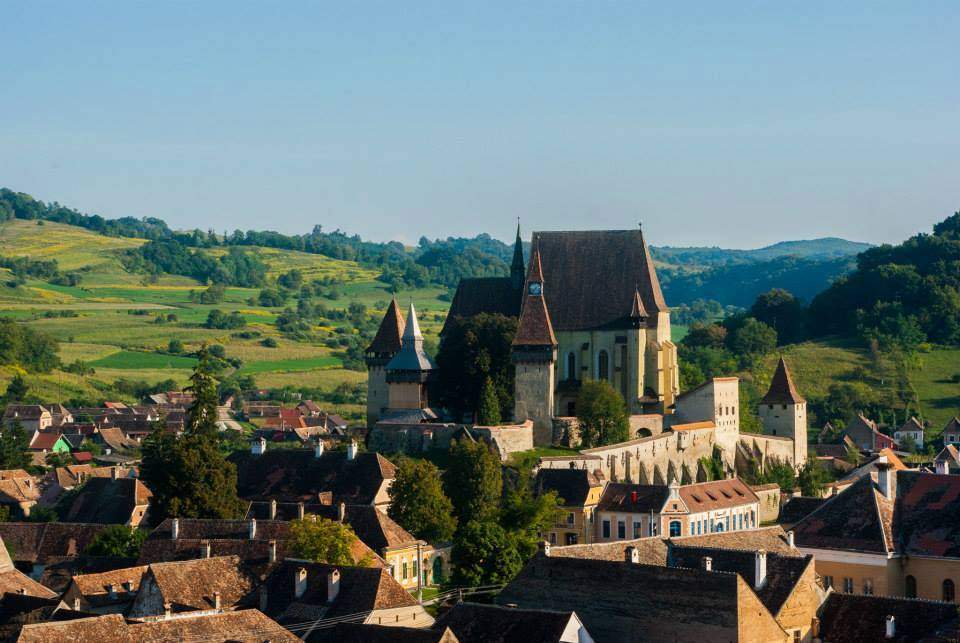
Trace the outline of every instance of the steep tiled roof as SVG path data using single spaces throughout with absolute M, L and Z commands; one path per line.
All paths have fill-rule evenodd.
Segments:
M 178 641 L 203 641 L 209 643 L 260 643 L 264 641 L 297 643 L 300 639 L 255 609 L 210 615 L 181 617 L 175 619 L 145 622 L 128 622 L 119 614 L 114 614 L 85 618 L 63 622 L 39 623 L 24 626 L 18 641 L 25 643 L 58 643 L 62 641 L 71 641 L 75 643 L 130 643 Z
M 48 413 L 47 409 L 39 405 L 24 405 L 10 404 L 5 409 L 3 417 L 4 421 L 25 420 L 38 420 L 43 414 Z
M 555 329 L 559 331 L 586 330 L 613 327 L 629 327 L 634 294 L 639 290 L 645 311 L 652 316 L 667 309 L 651 257 L 642 233 L 638 230 L 535 232 L 534 237 L 541 256 L 549 314 Z
M 820 613 L 820 638 L 831 643 L 875 643 L 879 641 L 889 641 L 893 643 L 905 643 L 918 641 L 935 632 L 940 627 L 956 619 L 958 610 L 955 604 L 926 600 L 857 595 L 832 592 L 822 607 Z M 895 637 L 886 638 L 886 622 L 888 616 L 894 616 Z
M 125 524 L 129 522 L 136 507 L 147 505 L 152 494 L 142 482 L 133 478 L 120 478 L 116 479 L 95 477 L 88 481 L 72 499 L 68 506 L 57 508 L 65 522 L 77 522 L 109 524 Z
M 95 573 L 90 573 L 75 575 L 71 582 L 92 607 L 100 607 L 106 605 L 132 601 L 134 596 L 140 585 L 141 578 L 147 569 L 147 566 L 143 565 Z M 114 595 L 110 596 L 112 588 Z
M 308 619 L 331 618 L 357 614 L 374 610 L 416 606 L 417 602 L 385 569 L 360 567 L 338 566 L 290 560 L 286 560 L 273 566 L 264 582 L 267 603 L 265 613 L 281 622 L 301 622 Z M 340 572 L 340 585 L 338 593 L 332 603 L 328 603 L 327 587 L 328 574 L 335 570 Z M 307 570 L 306 589 L 299 599 L 294 596 L 295 585 L 294 578 L 300 569 Z M 251 605 L 256 606 L 260 604 L 259 592 L 255 592 L 250 597 Z
M 683 627 L 685 635 L 694 628 L 704 640 L 720 640 L 720 633 L 737 629 L 740 590 L 744 583 L 736 574 L 683 569 L 628 563 L 537 555 L 529 560 L 517 577 L 506 586 L 495 600 L 497 604 L 562 611 L 575 611 L 595 640 L 625 640 L 622 632 L 644 633 L 644 638 L 635 639 L 652 641 L 669 640 Z
M 6 593 L 17 594 L 21 593 L 42 598 L 48 598 L 55 597 L 55 593 L 16 569 L 2 539 L 0 539 L 0 594 Z
M 741 479 L 736 478 L 679 486 L 679 495 L 691 512 L 706 511 L 741 505 L 748 503 L 758 502 L 758 498 L 750 488 Z
M 522 292 L 514 287 L 510 277 L 482 277 L 461 280 L 454 296 L 441 334 L 445 332 L 453 319 L 470 317 L 481 313 L 498 314 L 510 317 L 519 317 L 522 296 Z
M 689 546 L 673 541 L 668 554 L 669 565 L 674 567 L 699 568 L 705 556 L 711 558 L 713 571 L 736 572 L 752 587 L 756 588 L 756 551 Z M 771 613 L 776 614 L 793 591 L 801 577 L 808 567 L 814 564 L 812 556 L 799 557 L 794 555 L 784 556 L 774 553 L 767 553 L 765 581 L 759 589 L 754 589 L 757 595 Z
M 871 476 L 864 476 L 842 493 L 832 497 L 793 527 L 797 546 L 815 548 L 852 550 L 879 553 L 887 553 L 893 550 L 889 532 L 889 521 L 892 516 L 892 503 L 876 490 Z
M 57 430 L 44 430 L 35 432 L 29 447 L 32 450 L 41 450 L 48 451 L 54 447 L 54 446 L 61 437 L 61 432 Z
M 960 556 L 960 476 L 950 475 L 938 475 L 909 471 L 897 473 L 896 500 L 892 528 L 898 551 L 908 555 L 921 555 L 956 558 Z
M 584 506 L 591 489 L 602 485 L 602 481 L 594 474 L 583 469 L 548 469 L 539 469 L 537 474 L 536 483 L 539 492 L 555 491 L 562 500 L 565 506 Z
M 804 398 L 798 393 L 794 384 L 788 368 L 783 358 L 784 357 L 780 357 L 768 391 L 761 401 L 761 404 L 800 404 L 805 402 Z
M 544 282 L 538 243 L 536 239 L 533 246 L 523 299 L 518 327 L 513 342 L 513 346 L 556 346 L 557 342 L 546 302 L 549 292 Z M 531 282 L 538 282 L 544 285 L 540 294 L 531 294 L 529 290 Z M 558 288 L 553 297 L 559 298 L 563 290 Z
M 399 352 L 405 327 L 404 321 L 395 298 L 393 298 L 388 306 L 377 332 L 370 345 L 366 349 L 366 353 L 385 354 L 394 354 Z
M 795 524 L 823 505 L 827 500 L 823 498 L 813 497 L 804 497 L 796 496 L 787 501 L 781 509 L 778 521 L 784 524 Z
M 610 511 L 634 513 L 647 513 L 652 512 L 659 513 L 669 496 L 669 488 L 661 485 L 640 485 L 621 483 L 609 483 L 605 488 L 597 507 L 601 511 Z
M 572 611 L 554 611 L 535 609 L 520 609 L 466 602 L 462 602 L 455 605 L 437 619 L 433 629 L 449 628 L 461 643 L 483 642 L 488 643 L 559 643 L 564 632 L 574 615 Z
M 315 458 L 313 450 L 280 450 L 272 451 L 268 449 L 267 453 L 257 456 L 245 451 L 230 457 L 238 466 L 238 491 L 241 497 L 253 500 L 265 500 L 274 499 L 291 502 L 316 502 L 319 492 L 332 492 L 334 500 L 357 504 L 372 504 L 378 491 L 385 480 L 392 480 L 395 475 L 395 465 L 378 453 L 366 452 L 357 454 L 351 462 L 343 451 L 327 451 L 319 458 Z
M 915 417 L 911 417 L 896 431 L 903 432 L 924 432 L 924 427 L 922 423 Z
M 251 591 L 254 579 L 241 567 L 239 558 L 235 556 L 223 556 L 192 560 L 149 564 L 140 581 L 141 588 L 150 588 L 147 592 L 140 591 L 130 609 L 130 615 L 135 617 L 153 615 L 151 595 L 155 590 L 162 598 L 162 603 L 170 603 L 172 612 L 184 612 L 213 609 L 215 605 L 214 593 L 219 592 L 222 606 L 226 608 L 235 605 Z
M 58 560 L 79 556 L 95 537 L 109 526 L 108 525 L 58 522 L 38 523 L 9 522 L 0 524 L 0 535 L 12 552 L 14 560 L 21 562 L 35 563 L 46 565 Z
M 781 527 L 776 526 L 757 529 L 716 533 L 697 536 L 689 536 L 669 539 L 678 546 L 699 547 L 704 547 L 750 551 L 761 549 L 783 556 L 802 556 L 798 549 L 789 547 L 787 535 Z
M 665 540 L 659 537 L 648 537 L 638 539 L 598 543 L 561 546 L 554 546 L 550 548 L 550 558 L 571 558 L 620 562 L 626 560 L 626 548 L 635 547 L 641 564 L 665 566 L 667 559 L 667 544 Z

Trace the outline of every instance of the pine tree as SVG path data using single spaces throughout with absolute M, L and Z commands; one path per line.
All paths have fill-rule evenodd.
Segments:
M 7 404 L 13 404 L 22 402 L 26 397 L 28 393 L 28 387 L 21 374 L 17 373 L 10 381 L 3 397 L 3 401 Z
M 29 445 L 29 439 L 20 422 L 16 421 L 12 425 L 0 432 L 0 469 L 21 469 L 30 465 L 31 460 L 27 452 Z
M 205 344 L 197 351 L 198 363 L 190 379 L 191 383 L 187 390 L 192 392 L 195 399 L 189 410 L 185 430 L 185 434 L 218 437 L 217 425 L 219 400 L 217 382 L 213 375 L 214 370 L 209 350 Z
M 498 425 L 501 421 L 500 406 L 500 402 L 491 379 L 487 376 L 482 389 L 478 407 L 478 420 L 479 424 L 489 426 Z

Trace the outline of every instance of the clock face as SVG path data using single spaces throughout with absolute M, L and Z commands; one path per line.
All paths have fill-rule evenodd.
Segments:
M 530 282 L 528 289 L 530 295 L 538 296 L 542 294 L 542 284 L 539 282 Z

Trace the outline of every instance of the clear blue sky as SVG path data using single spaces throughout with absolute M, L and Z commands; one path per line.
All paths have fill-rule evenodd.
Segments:
M 525 229 L 622 228 L 641 220 L 652 244 L 755 247 L 780 240 L 832 235 L 875 242 L 899 240 L 960 208 L 960 2 L 706 2 L 697 4 L 621 2 L 382 2 L 9 2 L 0 6 L 0 184 L 106 216 L 160 216 L 176 227 L 252 228 L 302 232 L 318 223 L 380 240 L 489 233 L 509 239 L 519 215 Z

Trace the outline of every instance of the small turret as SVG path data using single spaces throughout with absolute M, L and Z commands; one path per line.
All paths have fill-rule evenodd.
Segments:
M 390 410 L 403 409 L 423 409 L 429 407 L 428 392 L 428 383 L 432 381 L 436 366 L 423 347 L 424 340 L 421 333 L 415 307 L 411 301 L 404 330 L 401 349 L 385 366 L 386 380 L 388 391 L 389 406 Z
M 758 410 L 765 434 L 791 438 L 794 442 L 793 451 L 793 465 L 798 468 L 805 463 L 807 455 L 807 426 L 806 401 L 797 391 L 786 363 L 781 356 L 774 373 L 769 390 L 760 402 Z
M 368 426 L 372 427 L 380 418 L 384 410 L 388 407 L 389 399 L 385 367 L 399 352 L 402 346 L 402 337 L 405 331 L 404 321 L 395 297 L 388 307 L 376 335 L 364 354 L 368 370 L 367 419 Z

